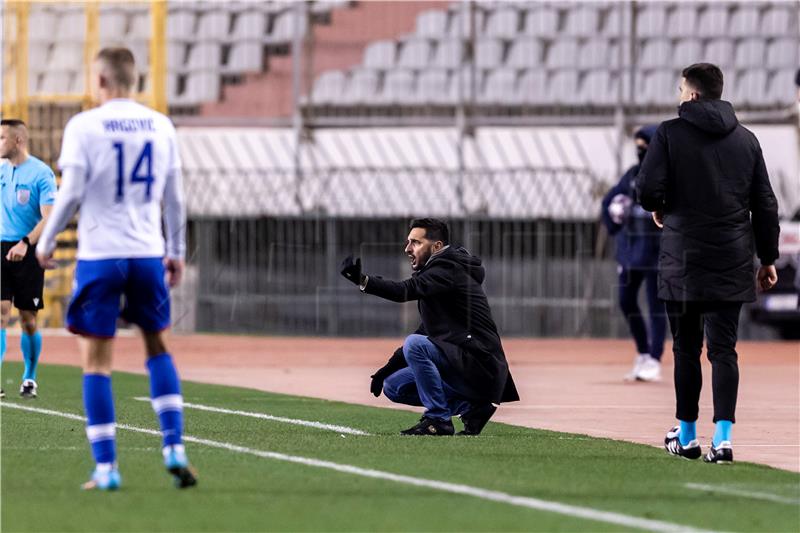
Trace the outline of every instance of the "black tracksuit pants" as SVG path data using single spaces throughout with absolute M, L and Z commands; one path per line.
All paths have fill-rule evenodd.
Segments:
M 674 367 L 674 376 L 676 395 L 676 418 L 689 423 L 698 419 L 699 401 L 702 382 L 700 358 L 703 345 L 704 331 L 707 339 L 707 354 L 712 366 L 712 384 L 714 411 L 714 421 L 727 420 L 734 422 L 739 378 L 736 347 L 741 302 L 684 302 L 666 301 L 666 308 L 673 337 Z

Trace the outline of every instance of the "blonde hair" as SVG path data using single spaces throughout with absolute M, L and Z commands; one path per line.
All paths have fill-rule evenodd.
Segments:
M 136 78 L 135 59 L 132 52 L 128 48 L 122 47 L 108 47 L 99 51 L 95 59 L 103 63 L 103 73 L 112 84 L 119 88 L 131 90 L 136 82 Z

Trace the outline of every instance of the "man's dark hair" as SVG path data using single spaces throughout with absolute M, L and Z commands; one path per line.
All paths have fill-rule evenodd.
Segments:
M 0 120 L 0 126 L 6 126 L 13 127 L 26 126 L 24 122 L 25 121 L 23 121 L 19 119 L 4 119 Z
M 719 67 L 710 63 L 695 63 L 683 69 L 682 74 L 686 81 L 700 93 L 701 97 L 709 99 L 720 99 L 723 91 L 723 74 Z
M 436 241 L 441 241 L 446 245 L 450 244 L 449 240 L 450 238 L 448 225 L 444 221 L 434 218 L 423 218 L 412 220 L 408 229 L 421 228 L 425 229 L 425 238 L 435 242 Z

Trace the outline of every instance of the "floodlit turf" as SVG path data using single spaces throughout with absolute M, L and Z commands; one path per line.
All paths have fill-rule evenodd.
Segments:
M 399 474 L 449 482 L 700 528 L 730 531 L 800 531 L 800 475 L 744 462 L 727 468 L 668 457 L 663 450 L 647 446 L 490 423 L 481 437 L 429 438 L 400 437 L 397 432 L 417 421 L 412 413 L 185 382 L 184 395 L 187 402 L 347 426 L 370 432 L 371 436 L 354 436 L 283 423 L 186 409 L 186 434 L 255 449 L 325 460 Z M 256 531 L 260 530 L 391 531 L 621 531 L 624 527 L 392 482 L 252 456 L 195 444 L 186 445 L 190 458 L 201 474 L 199 487 L 185 491 L 174 489 L 160 462 L 160 438 L 118 429 L 118 448 L 123 487 L 118 493 L 81 492 L 78 485 L 88 478 L 92 464 L 82 422 L 47 415 L 2 408 L 2 531 Z M 80 370 L 47 365 L 40 369 L 40 399 L 23 402 L 16 394 L 21 365 L 7 362 L 2 368 L 6 401 L 82 415 Z M 148 403 L 133 400 L 149 393 L 144 376 L 116 373 L 113 380 L 119 423 L 156 430 L 156 421 Z M 688 482 L 781 496 L 789 501 L 781 503 L 728 495 L 710 495 L 683 487 Z

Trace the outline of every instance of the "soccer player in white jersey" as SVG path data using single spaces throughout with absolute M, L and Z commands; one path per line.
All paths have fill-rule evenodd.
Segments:
M 101 106 L 74 116 L 66 126 L 59 163 L 63 178 L 52 213 L 37 245 L 37 258 L 44 268 L 54 268 L 52 257 L 57 235 L 81 206 L 78 228 L 78 256 L 73 293 L 67 313 L 67 328 L 78 336 L 84 372 L 83 394 L 87 420 L 86 432 L 97 467 L 84 489 L 116 490 L 121 482 L 116 460 L 115 419 L 111 380 L 113 342 L 121 299 L 124 295 L 123 318 L 139 327 L 146 348 L 152 405 L 158 417 L 163 437 L 163 459 L 178 488 L 196 485 L 196 477 L 189 465 L 182 441 L 183 417 L 179 377 L 165 343 L 164 332 L 170 325 L 170 303 L 168 287 L 179 284 L 184 268 L 185 242 L 185 212 L 175 128 L 167 117 L 130 99 L 136 80 L 134 57 L 127 48 L 105 48 L 98 53 L 92 67 L 92 91 Z M 162 232 L 162 203 L 166 242 Z

